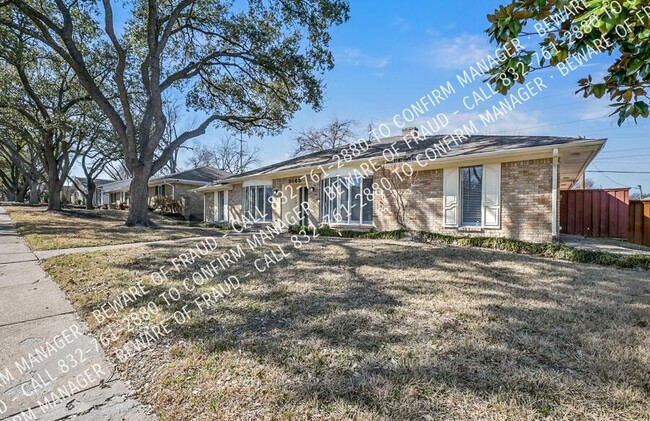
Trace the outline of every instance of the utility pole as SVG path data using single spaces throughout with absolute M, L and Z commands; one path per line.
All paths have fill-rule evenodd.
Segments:
M 243 132 L 240 131 L 240 142 L 239 161 L 239 174 L 243 173 Z
M 640 199 L 642 200 L 644 197 L 642 187 L 643 186 L 639 185 L 637 186 L 640 192 Z

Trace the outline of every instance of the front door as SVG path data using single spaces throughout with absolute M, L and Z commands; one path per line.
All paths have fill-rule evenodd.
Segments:
M 298 191 L 299 201 L 299 207 L 298 212 L 301 226 L 309 226 L 308 211 L 308 191 L 307 187 L 300 187 Z

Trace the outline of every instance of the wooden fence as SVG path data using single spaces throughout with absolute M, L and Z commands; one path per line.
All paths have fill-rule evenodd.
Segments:
M 628 238 L 629 198 L 629 189 L 606 189 L 604 190 L 569 190 L 561 191 L 560 204 L 560 219 L 561 233 L 565 234 L 600 237 Z
M 639 244 L 650 246 L 650 201 L 646 200 L 647 201 L 631 201 L 629 207 L 629 226 L 628 241 Z

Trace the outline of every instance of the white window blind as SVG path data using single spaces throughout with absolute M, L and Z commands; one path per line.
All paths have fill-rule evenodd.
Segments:
M 483 189 L 483 166 L 474 166 L 472 167 L 464 167 L 460 169 L 461 204 L 462 216 L 461 222 L 462 226 L 482 226 L 482 211 Z

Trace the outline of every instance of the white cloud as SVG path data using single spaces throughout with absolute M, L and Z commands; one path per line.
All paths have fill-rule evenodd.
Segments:
M 441 128 L 435 135 L 444 135 L 452 133 L 456 129 L 461 129 L 464 125 L 469 127 L 472 121 L 478 130 L 478 134 L 489 135 L 534 135 L 546 133 L 547 129 L 543 127 L 546 123 L 542 120 L 540 111 L 529 111 L 515 110 L 502 117 L 486 126 L 482 122 L 479 116 L 482 112 L 459 112 L 455 114 L 445 113 L 450 123 L 445 127 Z M 438 128 L 435 117 L 439 112 L 434 112 L 430 115 L 422 116 L 406 124 L 406 126 L 410 127 L 414 126 L 424 130 L 429 127 Z M 396 126 L 391 119 L 385 119 L 376 122 L 375 127 L 379 127 L 380 124 L 385 124 L 390 128 L 391 134 L 393 136 L 401 134 L 401 129 Z
M 373 68 L 377 69 L 386 67 L 389 63 L 389 58 L 385 57 L 373 56 L 362 51 L 356 48 L 348 48 L 338 53 L 335 53 L 335 57 L 336 61 L 349 65 L 363 67 Z
M 425 53 L 426 60 L 435 68 L 448 69 L 461 69 L 466 67 L 484 59 L 494 52 L 494 48 L 491 47 L 486 36 L 466 34 L 451 38 L 437 38 L 430 44 L 424 47 L 427 51 Z
M 448 126 L 446 132 L 453 132 L 453 130 L 468 126 L 473 122 L 476 126 L 480 134 L 507 135 L 532 135 L 539 134 L 544 130 L 538 126 L 543 126 L 544 122 L 541 119 L 541 112 L 537 111 L 528 111 L 514 110 L 501 117 L 497 120 L 488 124 L 487 126 L 483 124 L 479 116 L 480 112 L 464 112 L 448 116 L 450 121 Z
M 410 30 L 411 26 L 407 20 L 401 16 L 397 16 L 390 24 L 391 27 L 395 27 L 401 31 L 406 32 Z
M 579 114 L 579 118 L 584 119 L 593 119 L 608 116 L 615 109 L 609 106 L 609 102 L 605 100 L 591 99 L 585 99 L 581 96 L 577 96 L 577 101 L 581 101 L 585 104 L 582 108 Z

